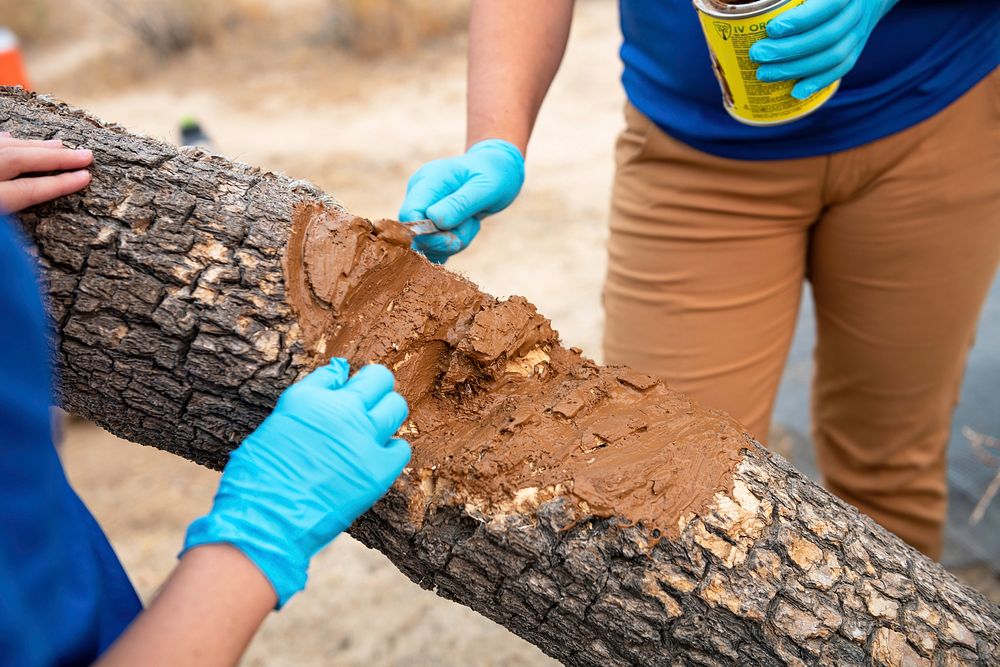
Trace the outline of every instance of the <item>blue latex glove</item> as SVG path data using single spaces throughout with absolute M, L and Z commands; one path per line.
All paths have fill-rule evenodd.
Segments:
M 408 183 L 406 196 L 400 208 L 399 219 L 404 222 L 431 219 L 442 232 L 420 235 L 414 239 L 413 248 L 435 263 L 443 263 L 452 255 L 466 248 L 479 231 L 481 219 L 501 211 L 514 201 L 524 182 L 525 160 L 516 146 L 504 140 L 490 139 L 474 144 L 464 155 L 429 162 L 415 172 Z
M 367 365 L 348 380 L 349 364 L 343 359 L 335 358 L 284 391 L 271 415 L 232 453 L 223 473 L 211 512 L 190 525 L 183 552 L 203 544 L 228 543 L 239 549 L 263 572 L 277 592 L 279 609 L 292 595 L 305 587 L 310 559 L 385 494 L 410 459 L 411 449 L 403 439 L 391 439 L 409 413 L 404 398 L 393 390 L 394 376 L 385 366 Z
M 765 82 L 797 80 L 791 95 L 797 99 L 805 99 L 846 75 L 856 63 L 874 27 L 899 0 L 809 0 L 771 20 L 766 26 L 768 37 L 751 45 L 750 57 L 761 65 L 757 72 L 758 79 Z

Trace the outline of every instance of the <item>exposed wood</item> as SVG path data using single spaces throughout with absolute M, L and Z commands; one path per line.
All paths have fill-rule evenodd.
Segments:
M 580 500 L 554 487 L 527 503 L 512 489 L 508 503 L 477 503 L 427 470 L 409 469 L 384 500 L 352 527 L 351 534 L 385 554 L 415 582 L 490 617 L 569 665 L 696 664 L 873 664 L 896 665 L 1000 664 L 1000 610 L 936 565 L 748 440 L 723 489 L 656 540 L 646 523 L 635 524 L 616 510 L 589 513 Z M 0 128 L 21 137 L 56 138 L 95 150 L 94 182 L 86 192 L 25 213 L 20 218 L 37 245 L 52 310 L 61 404 L 121 436 L 220 469 L 229 451 L 266 415 L 281 390 L 317 362 L 317 352 L 291 307 L 283 258 L 302 205 L 340 207 L 316 187 L 193 150 L 182 150 L 103 124 L 81 111 L 13 89 L 0 89 Z M 371 358 L 376 343 L 352 340 L 350 349 L 324 350 Z M 495 303 L 474 290 L 472 311 Z M 460 408 L 461 397 L 439 395 L 440 406 Z M 459 293 L 473 287 L 441 271 Z M 704 453 L 711 457 L 733 446 L 719 441 Z M 682 402 L 660 386 L 652 394 Z M 378 282 L 374 289 L 398 289 Z

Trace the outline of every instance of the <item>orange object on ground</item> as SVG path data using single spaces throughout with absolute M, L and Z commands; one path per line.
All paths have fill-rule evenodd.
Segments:
M 605 291 L 605 362 L 626 364 L 656 376 L 705 405 L 726 410 L 763 441 L 767 438 L 772 407 L 796 322 L 803 280 L 811 282 L 816 305 L 817 341 L 813 399 L 813 439 L 826 487 L 932 558 L 940 555 L 946 508 L 946 454 L 951 418 L 977 319 L 1000 258 L 1000 74 L 998 70 L 956 102 L 922 124 L 867 145 L 826 156 L 794 160 L 742 161 L 710 156 L 669 137 L 631 106 L 627 111 L 627 128 L 619 137 Z
M 12 86 L 18 85 L 28 89 L 30 87 L 20 51 L 19 43 L 14 33 L 7 29 L 0 26 L 0 85 Z

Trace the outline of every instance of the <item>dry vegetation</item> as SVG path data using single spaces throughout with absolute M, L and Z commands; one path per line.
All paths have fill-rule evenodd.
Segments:
M 210 45 L 220 32 L 233 29 L 241 19 L 241 3 L 212 3 L 195 0 L 144 0 L 140 2 L 124 0 L 102 0 L 100 5 L 110 18 L 157 54 L 164 57 L 183 52 L 193 47 Z
M 0 18 L 21 37 L 32 65 L 51 86 L 70 96 L 134 89 L 154 77 L 172 79 L 183 89 L 195 82 L 204 87 L 222 87 L 235 79 L 246 82 L 248 95 L 265 95 L 276 73 L 293 71 L 304 86 L 321 84 L 318 69 L 342 73 L 347 65 L 412 57 L 426 51 L 425 47 L 464 35 L 468 8 L 467 0 L 286 0 L 228 0 L 221 2 L 195 0 L 0 0 Z M 46 62 L 61 58 L 52 77 L 46 71 Z M 246 72 L 255 72 L 248 80 Z
M 329 36 L 337 46 L 364 57 L 374 57 L 388 53 L 411 52 L 429 42 L 462 30 L 466 24 L 468 2 L 464 0 L 436 0 L 432 3 L 419 0 L 331 0 L 328 24 Z
M 51 0 L 0 0 L 0 24 L 13 30 L 22 42 L 28 45 L 44 43 L 67 35 L 73 22 L 74 13 L 63 13 L 67 9 L 72 12 L 73 7 L 64 7 L 62 3 Z M 59 15 L 58 21 L 56 17 L 57 11 Z M 68 5 L 75 4 L 69 1 Z
M 964 436 L 969 442 L 974 452 L 985 467 L 999 470 L 984 492 L 972 513 L 969 520 L 972 525 L 978 524 L 984 516 L 991 502 L 1000 492 L 1000 439 L 977 432 L 966 425 L 962 430 Z
M 0 16 L 4 25 L 12 28 L 27 45 L 47 44 L 54 40 L 70 38 L 95 27 L 106 28 L 128 37 L 162 57 L 179 54 L 193 48 L 210 46 L 220 38 L 244 27 L 274 28 L 276 15 L 285 23 L 289 12 L 276 0 L 227 0 L 221 3 L 202 0 L 86 0 L 0 0 Z M 467 0 L 328 0 L 320 7 L 304 5 L 299 13 L 304 25 L 313 27 L 309 41 L 368 58 L 387 54 L 412 52 L 427 43 L 463 31 L 467 18 Z

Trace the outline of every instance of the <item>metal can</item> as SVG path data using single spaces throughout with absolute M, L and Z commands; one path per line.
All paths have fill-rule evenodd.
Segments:
M 767 36 L 765 27 L 769 21 L 792 8 L 803 4 L 805 0 L 693 0 L 708 44 L 714 70 L 722 90 L 724 106 L 730 115 L 741 123 L 758 126 L 774 125 L 792 122 L 814 112 L 834 95 L 840 84 L 839 80 L 802 101 L 790 96 L 795 81 L 768 83 L 759 81 L 756 76 L 758 64 L 750 59 L 749 50 L 754 43 Z

